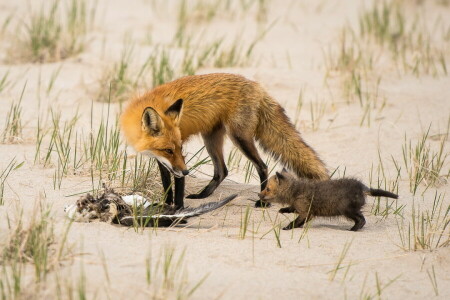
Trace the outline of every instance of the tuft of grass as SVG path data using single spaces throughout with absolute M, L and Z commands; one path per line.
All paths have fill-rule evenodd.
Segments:
M 402 3 L 397 1 L 381 1 L 373 4 L 373 6 L 362 13 L 359 20 L 359 36 L 369 43 L 374 43 L 378 45 L 383 49 L 388 49 L 391 54 L 393 60 L 400 63 L 399 67 L 406 73 L 411 73 L 417 76 L 421 74 L 429 74 L 434 76 L 443 75 L 447 75 L 447 69 L 445 55 L 446 51 L 445 47 L 439 48 L 432 35 L 425 24 L 421 23 L 421 16 L 418 14 L 412 17 L 406 17 L 406 13 Z M 407 20 L 413 20 L 411 23 Z
M 135 77 L 132 67 L 132 60 L 134 49 L 134 47 L 126 42 L 121 54 L 119 61 L 115 63 L 110 67 L 104 70 L 99 80 L 99 89 L 97 93 L 96 100 L 100 102 L 112 103 L 117 102 L 122 102 L 128 99 L 137 87 L 140 79 L 141 72 L 136 74 L 140 75 Z
M 51 111 L 51 125 L 44 124 L 41 117 L 38 118 L 35 160 L 35 164 L 41 164 L 45 167 L 55 167 L 53 179 L 54 188 L 60 188 L 63 178 L 72 175 L 90 175 L 94 189 L 94 176 L 99 183 L 98 187 L 102 186 L 101 181 L 106 180 L 110 182 L 117 181 L 123 185 L 132 183 L 132 188 L 142 187 L 148 178 L 153 175 L 154 163 L 149 163 L 142 160 L 135 160 L 135 170 L 131 171 L 129 158 L 124 150 L 120 135 L 120 131 L 117 117 L 112 118 L 109 111 L 110 107 L 108 104 L 106 113 L 101 111 L 100 123 L 96 130 L 93 125 L 94 119 L 93 106 L 91 112 L 91 128 L 87 135 L 81 130 L 77 130 L 78 113 L 71 119 L 63 122 L 59 112 Z
M 181 253 L 177 253 L 175 247 L 166 244 L 163 248 L 155 264 L 152 259 L 151 250 L 145 261 L 147 285 L 152 295 L 160 295 L 161 298 L 166 299 L 188 299 L 192 297 L 200 286 L 204 283 L 208 276 L 208 273 L 197 282 L 191 284 L 188 279 L 188 275 L 185 262 L 185 249 Z
M 25 83 L 20 96 L 19 100 L 16 102 L 12 102 L 6 118 L 5 127 L 2 133 L 2 143 L 15 143 L 19 142 L 22 138 L 22 128 L 23 130 L 22 121 L 22 109 L 21 104 L 27 84 Z
M 77 130 L 78 112 L 70 119 L 62 122 L 60 112 L 51 111 L 51 123 L 47 124 L 40 115 L 37 122 L 35 153 L 35 164 L 41 164 L 47 168 L 54 168 L 53 185 L 55 189 L 60 189 L 64 178 L 75 175 L 90 176 L 92 185 L 91 193 L 95 194 L 98 189 L 102 188 L 104 181 L 110 186 L 115 186 L 125 192 L 139 192 L 150 200 L 160 195 L 159 191 L 161 184 L 155 180 L 157 173 L 156 163 L 154 159 L 147 159 L 141 155 L 135 156 L 129 156 L 126 152 L 120 137 L 120 131 L 117 117 L 111 117 L 108 104 L 106 113 L 102 111 L 98 127 L 94 128 L 94 111 L 92 106 L 91 115 L 91 128 L 86 135 L 83 130 Z
M 442 247 L 450 246 L 450 205 L 445 206 L 444 201 L 444 196 L 436 191 L 433 202 L 433 206 L 431 210 L 421 211 L 420 206 L 413 204 L 410 219 L 406 222 L 402 217 L 400 220 L 396 219 L 401 248 L 406 251 L 429 250 L 433 250 Z
M 412 143 L 412 140 L 408 140 L 405 133 L 404 145 L 402 147 L 404 165 L 410 181 L 410 191 L 415 195 L 420 184 L 425 183 L 426 188 L 439 185 L 449 179 L 450 171 L 445 174 L 441 174 L 446 162 L 448 155 L 449 155 L 445 148 L 450 130 L 450 117 L 449 120 L 446 133 L 440 138 L 438 150 L 437 151 L 432 148 L 429 135 L 431 124 L 426 132 L 421 137 L 419 141 L 415 144 Z
M 4 205 L 4 190 L 6 182 L 7 179 L 11 172 L 12 171 L 19 169 L 24 163 L 24 161 L 18 164 L 16 162 L 14 157 L 8 164 L 1 172 L 0 177 L 0 205 Z
M 217 52 L 217 54 L 214 59 L 213 66 L 218 68 L 235 67 L 243 67 L 251 65 L 255 47 L 266 36 L 275 25 L 277 21 L 274 21 L 265 28 L 252 40 L 250 44 L 246 45 L 242 42 L 242 38 L 239 36 L 235 38 L 231 45 L 225 47 L 225 43 L 221 41 L 218 43 L 219 45 Z M 220 47 L 221 44 L 224 47 Z
M 23 33 L 19 34 L 10 51 L 10 56 L 11 60 L 28 61 L 41 63 L 61 60 L 77 54 L 83 51 L 86 42 L 85 38 L 88 28 L 92 25 L 95 15 L 95 5 L 89 10 L 84 0 L 71 0 L 66 7 L 62 7 L 59 1 L 55 0 L 50 4 L 44 3 L 38 11 L 33 11 L 30 7 L 29 17 L 29 21 L 24 23 L 25 29 Z
M 6 295 L 17 297 L 22 294 L 23 296 L 24 280 L 22 277 L 26 265 L 31 264 L 34 269 L 34 282 L 39 283 L 45 281 L 50 271 L 56 268 L 62 261 L 67 259 L 70 250 L 67 246 L 67 235 L 71 224 L 70 222 L 62 234 L 55 233 L 54 226 L 54 222 L 51 216 L 51 208 L 43 203 L 41 201 L 31 217 L 29 224 L 24 224 L 23 212 L 20 212 L 18 218 L 13 225 L 8 217 L 8 224 L 9 236 L 7 241 L 2 250 L 0 260 L 3 267 L 0 273 L 0 291 L 4 297 Z
M 152 87 L 155 87 L 162 84 L 174 79 L 176 75 L 175 67 L 174 67 L 169 53 L 166 49 L 162 48 L 149 56 L 148 60 L 151 69 Z

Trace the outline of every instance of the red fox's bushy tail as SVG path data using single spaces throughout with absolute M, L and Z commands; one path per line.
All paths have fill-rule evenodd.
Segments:
M 325 166 L 316 153 L 310 146 L 305 143 L 298 132 L 285 113 L 284 109 L 269 96 L 265 95 L 261 104 L 260 111 L 259 122 L 255 137 L 265 151 L 271 154 L 275 159 L 279 159 L 284 165 L 292 170 L 300 177 L 323 180 L 329 179 L 329 175 Z

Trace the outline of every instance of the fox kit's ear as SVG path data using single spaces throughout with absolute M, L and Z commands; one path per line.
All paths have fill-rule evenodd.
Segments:
M 285 179 L 285 177 L 282 173 L 276 172 L 276 176 L 279 182 L 280 181 L 282 180 Z
M 176 121 L 174 122 L 179 122 L 181 116 L 181 112 L 183 104 L 183 99 L 179 99 L 173 103 L 165 112 L 166 115 L 174 119 Z
M 142 117 L 141 124 L 142 130 L 150 135 L 154 136 L 159 135 L 160 132 L 163 126 L 163 123 L 160 116 L 159 115 L 152 107 L 146 107 L 144 111 Z

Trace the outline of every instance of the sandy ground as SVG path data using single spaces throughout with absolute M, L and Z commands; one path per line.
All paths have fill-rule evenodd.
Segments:
M 350 232 L 351 223 L 344 219 L 315 219 L 307 230 L 281 231 L 277 242 L 277 226 L 286 224 L 294 217 L 279 215 L 276 206 L 266 210 L 252 208 L 259 188 L 255 175 L 246 185 L 243 157 L 240 167 L 231 169 L 230 175 L 210 198 L 202 200 L 186 200 L 187 205 L 193 206 L 238 192 L 239 198 L 216 212 L 190 220 L 187 227 L 162 228 L 139 231 L 103 223 L 73 223 L 68 234 L 73 255 L 50 274 L 38 293 L 31 288 L 24 295 L 57 299 L 54 276 L 75 290 L 85 275 L 87 299 L 113 299 L 176 298 L 178 289 L 185 290 L 180 298 L 207 299 L 353 299 L 360 298 L 415 299 L 450 297 L 450 247 L 428 250 L 404 251 L 399 234 L 399 222 L 410 223 L 413 203 L 424 212 L 432 208 L 435 195 L 442 195 L 442 212 L 449 208 L 450 188 L 445 177 L 438 187 L 421 184 L 416 195 L 411 194 L 409 178 L 404 166 L 402 149 L 406 138 L 416 144 L 431 124 L 428 145 L 436 152 L 445 133 L 450 115 L 450 76 L 441 73 L 436 76 L 424 73 L 398 72 L 387 54 L 380 54 L 375 62 L 381 80 L 378 92 L 386 104 L 371 108 L 371 123 L 360 125 L 364 110 L 357 100 L 348 103 L 343 95 L 339 72 L 330 71 L 325 62 L 328 49 L 338 50 L 342 26 L 357 26 L 362 9 L 372 7 L 368 1 L 280 1 L 271 0 L 262 21 L 257 21 L 257 1 L 244 13 L 240 1 L 230 1 L 236 8 L 236 14 L 219 11 L 211 21 L 198 21 L 190 25 L 197 36 L 202 35 L 204 42 L 223 35 L 231 40 L 241 35 L 243 43 L 249 43 L 263 30 L 273 24 L 269 31 L 256 45 L 249 65 L 225 68 L 203 67 L 195 73 L 226 72 L 238 73 L 257 81 L 284 106 L 304 138 L 318 153 L 331 171 L 339 168 L 334 176 L 352 176 L 376 186 L 381 161 L 388 181 L 394 181 L 398 173 L 392 160 L 401 165 L 398 206 L 405 205 L 401 216 L 391 213 L 385 218 L 371 213 L 374 198 L 369 198 L 365 210 L 367 225 L 359 232 Z M 23 85 L 27 83 L 22 102 L 23 135 L 18 143 L 0 144 L 0 170 L 4 169 L 13 158 L 24 164 L 9 175 L 5 189 L 5 204 L 0 207 L 0 236 L 3 244 L 9 234 L 7 218 L 15 220 L 20 209 L 28 220 L 42 199 L 51 206 L 56 232 L 61 233 L 68 223 L 63 212 L 63 205 L 76 202 L 77 196 L 66 196 L 91 190 L 91 177 L 74 174 L 63 179 L 61 189 L 53 188 L 54 166 L 46 167 L 34 163 L 36 138 L 37 114 L 51 109 L 61 111 L 62 119 L 70 119 L 78 107 L 80 119 L 75 128 L 89 132 L 91 107 L 102 71 L 119 59 L 127 34 L 134 43 L 137 64 L 160 44 L 174 49 L 174 58 L 181 50 L 172 44 L 178 17 L 178 1 L 100 1 L 94 25 L 87 33 L 87 45 L 82 53 L 62 61 L 40 64 L 24 62 L 7 63 L 17 27 L 29 17 L 27 1 L 1 1 L 0 6 L 0 21 L 14 13 L 13 21 L 1 35 L 1 54 L 0 77 L 7 71 L 12 83 L 0 93 L 0 116 L 5 120 L 11 103 L 19 98 Z M 421 12 L 422 20 L 436 33 L 450 29 L 450 7 L 436 0 L 421 4 L 403 2 L 403 7 L 408 14 Z M 175 248 L 175 258 L 182 257 L 178 266 L 172 266 L 174 284 L 163 287 L 163 256 Z M 213 168 L 207 164 L 187 180 L 187 193 L 200 189 L 209 179 Z M 450 61 L 448 38 L 429 42 L 442 48 L 445 60 Z M 98 125 L 101 113 L 106 111 L 106 104 L 94 102 L 94 127 Z M 201 139 L 192 139 L 187 146 L 188 156 L 196 152 L 202 145 Z M 55 70 L 62 67 L 49 94 L 44 91 Z M 250 215 L 245 238 L 241 238 L 243 218 L 248 207 Z M 151 261 L 153 283 L 147 284 L 146 261 Z M 33 281 L 33 272 L 30 266 L 24 274 L 24 286 Z M 303 103 L 297 119 L 299 92 L 303 95 Z M 440 172 L 444 175 L 449 174 L 448 158 Z M 113 103 L 111 116 L 120 111 L 120 105 Z M 449 141 L 444 143 L 444 155 L 449 153 Z M 201 283 L 192 295 L 186 295 L 197 283 Z M 60 298 L 69 298 L 70 292 L 64 289 Z M 226 158 L 233 145 L 227 140 Z M 448 227 L 441 238 L 448 241 Z M 313 109 L 316 121 L 311 121 Z M 431 235 L 439 234 L 430 229 Z

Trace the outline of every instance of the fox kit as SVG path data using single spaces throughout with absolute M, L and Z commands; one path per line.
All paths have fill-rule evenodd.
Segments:
M 354 221 L 355 225 L 349 230 L 356 231 L 362 228 L 366 222 L 361 210 L 365 202 L 365 195 L 389 197 L 397 199 L 398 195 L 382 190 L 369 188 L 359 181 L 355 179 L 343 179 L 319 181 L 313 181 L 305 179 L 299 179 L 284 171 L 282 173 L 278 173 L 270 178 L 266 187 L 259 195 L 261 200 L 271 203 L 279 203 L 288 205 L 288 207 L 283 208 L 278 212 L 285 213 L 296 212 L 299 216 L 291 223 L 283 229 L 287 230 L 302 226 L 309 219 L 315 216 L 344 216 Z
M 170 173 L 174 174 L 175 184 L 175 206 L 182 207 L 184 195 L 184 177 L 189 173 L 182 154 L 182 146 L 192 135 L 201 134 L 206 148 L 214 166 L 214 176 L 207 186 L 198 193 L 187 196 L 187 198 L 205 198 L 212 193 L 228 174 L 223 155 L 223 144 L 225 133 L 253 164 L 258 172 L 261 183 L 261 191 L 266 186 L 267 174 L 267 167 L 259 155 L 255 143 L 256 139 L 262 148 L 295 172 L 298 176 L 321 180 L 329 178 L 326 168 L 313 149 L 306 144 L 287 117 L 283 108 L 268 95 L 259 84 L 238 75 L 218 73 L 214 74 L 187 76 L 162 85 L 131 101 L 121 116 L 121 128 L 128 142 L 139 152 L 152 156 L 157 159 L 166 195 L 166 203 L 173 204 Z M 257 206 L 263 205 L 259 200 Z

